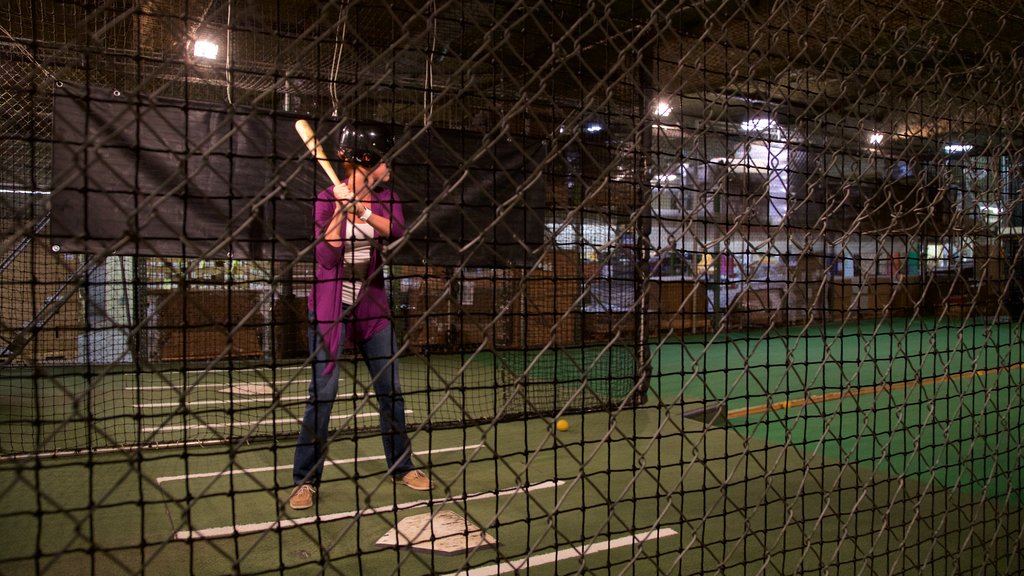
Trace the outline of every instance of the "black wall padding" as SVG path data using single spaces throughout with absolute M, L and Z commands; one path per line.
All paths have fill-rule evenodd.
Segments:
M 307 153 L 293 127 L 298 115 L 141 96 L 124 96 L 108 88 L 63 84 L 54 91 L 52 241 L 64 251 L 174 257 L 286 259 L 311 259 L 312 198 L 331 182 Z M 388 255 L 395 263 L 449 266 L 510 267 L 531 265 L 543 240 L 544 179 L 540 173 L 545 149 L 539 140 L 490 139 L 480 134 L 459 131 L 412 128 L 397 143 L 393 165 L 393 184 L 403 200 L 409 231 Z M 334 121 L 313 123 L 329 155 L 333 156 L 338 126 Z

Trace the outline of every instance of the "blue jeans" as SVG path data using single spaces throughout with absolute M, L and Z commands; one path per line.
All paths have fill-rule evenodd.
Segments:
M 309 394 L 298 438 L 293 469 L 293 479 L 296 485 L 303 483 L 318 485 L 321 481 L 327 449 L 331 440 L 329 433 L 330 416 L 339 386 L 340 366 L 337 362 L 331 371 L 324 375 L 324 369 L 330 360 L 339 358 L 341 350 L 327 351 L 315 321 L 311 316 L 309 331 L 310 355 L 315 358 Z M 406 432 L 404 400 L 400 388 L 397 361 L 393 361 L 397 347 L 393 331 L 390 325 L 385 329 L 357 344 L 371 375 L 379 410 L 380 428 L 387 465 L 391 474 L 399 478 L 413 469 L 409 439 Z M 340 341 L 345 342 L 344 334 Z

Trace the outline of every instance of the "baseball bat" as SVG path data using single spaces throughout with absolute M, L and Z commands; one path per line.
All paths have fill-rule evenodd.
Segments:
M 300 119 L 295 122 L 295 130 L 303 141 L 309 151 L 313 156 L 334 185 L 339 185 L 341 182 L 325 153 L 323 148 L 309 122 L 304 119 Z

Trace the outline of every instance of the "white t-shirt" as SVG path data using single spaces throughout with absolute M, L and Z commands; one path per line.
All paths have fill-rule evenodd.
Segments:
M 358 220 L 354 223 L 350 221 L 346 223 L 346 236 L 344 240 L 344 255 L 343 259 L 344 277 L 342 284 L 342 302 L 347 305 L 355 303 L 364 281 L 367 277 L 373 242 L 374 230 L 368 223 Z

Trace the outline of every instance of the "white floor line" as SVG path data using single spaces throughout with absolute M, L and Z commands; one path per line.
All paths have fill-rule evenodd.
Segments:
M 189 389 L 214 388 L 226 388 L 239 385 L 256 384 L 278 387 L 279 385 L 284 388 L 296 385 L 309 386 L 308 379 L 295 379 L 293 380 L 255 381 L 239 381 L 214 383 L 210 382 L 188 384 L 187 386 L 183 383 L 170 383 L 162 385 L 157 385 L 137 386 L 129 384 L 124 387 L 125 390 L 132 391 L 169 391 L 178 392 L 185 388 Z
M 239 474 L 251 474 L 293 469 L 293 465 L 280 465 L 267 467 L 249 468 L 232 468 L 214 472 L 196 473 L 184 475 L 156 477 L 157 484 L 168 482 L 200 479 L 213 477 L 217 478 Z M 367 461 L 385 460 L 385 455 L 374 455 L 372 456 L 362 456 L 340 460 L 327 460 L 324 466 L 336 466 Z M 413 455 L 423 456 L 463 450 L 473 450 L 481 448 L 483 444 L 471 445 L 420 451 L 416 451 Z
M 260 367 L 246 368 L 220 369 L 212 369 L 208 370 L 198 369 L 168 370 L 160 371 L 156 370 L 144 373 L 148 374 L 170 374 L 174 375 L 199 373 L 200 374 L 237 373 L 266 372 L 270 372 L 274 370 L 266 366 L 258 366 Z M 304 367 L 300 366 L 281 366 L 276 369 L 278 373 L 284 372 L 290 370 L 294 371 L 309 370 L 308 366 Z
M 524 572 L 530 568 L 552 563 L 563 560 L 577 558 L 590 554 L 605 552 L 612 549 L 642 544 L 647 541 L 675 535 L 676 531 L 669 528 L 660 528 L 651 531 L 599 542 L 595 542 L 585 546 L 571 546 L 548 553 L 534 556 L 528 556 L 517 561 L 507 561 L 450 574 L 446 576 L 496 576 L 502 574 Z
M 365 509 L 322 515 L 283 519 L 267 522 L 225 526 L 196 530 L 185 530 L 176 532 L 174 536 L 175 540 L 190 540 L 219 538 L 264 532 L 268 530 L 278 531 L 309 524 L 321 523 L 411 509 L 442 505 L 454 502 L 465 502 L 489 499 L 555 487 L 565 483 L 561 481 L 547 481 L 522 487 L 509 488 L 494 492 L 483 492 L 468 495 L 426 499 Z
M 269 402 L 276 398 L 272 395 L 237 395 L 233 397 L 227 396 L 223 399 L 211 400 L 201 400 L 188 402 L 184 403 L 186 407 L 205 405 L 227 405 L 251 402 Z M 133 404 L 133 407 L 140 409 L 151 408 L 155 408 L 176 407 L 181 406 L 181 402 L 157 402 L 149 403 Z M 282 396 L 276 399 L 285 402 L 300 401 L 304 402 L 309 398 L 308 394 L 303 395 L 289 396 Z M 357 394 L 339 394 L 336 399 L 349 399 L 357 397 Z
M 124 390 L 135 391 L 180 391 L 184 388 L 192 389 L 218 387 L 222 388 L 231 385 L 228 383 L 210 383 L 190 384 L 186 385 L 180 382 L 171 384 L 143 386 L 126 385 Z
M 211 430 L 227 428 L 240 428 L 251 427 L 270 424 L 273 420 L 269 418 L 261 420 L 253 421 L 231 422 L 200 424 L 159 426 L 153 427 L 143 427 L 141 431 L 147 433 L 192 430 Z M 353 418 L 359 418 L 378 417 L 378 412 L 368 412 L 364 413 L 333 415 L 330 418 L 331 421 L 340 420 L 345 420 Z M 301 423 L 302 417 L 296 417 L 294 418 L 277 418 L 277 423 Z M 405 410 L 406 415 L 413 414 L 413 410 Z
M 0 462 L 30 459 L 55 458 L 82 456 L 88 454 L 122 453 L 123 454 L 145 450 L 152 450 L 172 448 L 180 448 L 186 446 L 204 447 L 209 446 L 223 446 L 228 439 L 220 439 L 213 439 L 176 442 L 150 443 L 143 445 L 132 445 L 116 446 L 78 450 L 63 450 L 44 453 L 22 454 L 16 454 L 8 456 L 0 456 Z

